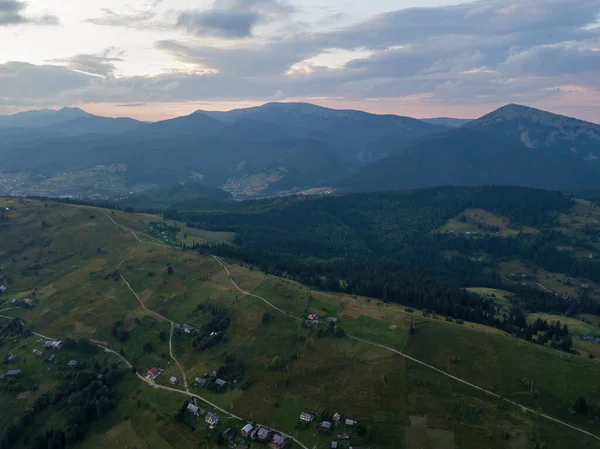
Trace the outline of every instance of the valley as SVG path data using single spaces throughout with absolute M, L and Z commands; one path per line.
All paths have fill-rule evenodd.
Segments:
M 165 245 L 159 237 L 148 234 L 148 223 L 164 222 L 180 229 L 175 238 L 215 245 L 233 240 L 221 231 L 192 228 L 165 218 L 44 201 L 6 199 L 1 205 L 10 209 L 1 223 L 4 238 L 0 245 L 3 283 L 10 281 L 8 294 L 0 296 L 2 315 L 18 317 L 37 332 L 54 338 L 92 341 L 117 353 L 81 353 L 77 348 L 57 354 L 59 366 L 50 372 L 30 354 L 39 337 L 22 335 L 16 343 L 3 340 L 4 349 L 19 355 L 23 378 L 16 383 L 26 390 L 36 383 L 26 398 L 5 389 L 0 392 L 2 403 L 22 413 L 30 402 L 54 387 L 66 361 L 75 357 L 90 367 L 95 363 L 120 364 L 123 378 L 116 384 L 118 401 L 115 410 L 91 425 L 79 447 L 108 447 L 116 444 L 185 447 L 191 441 L 217 447 L 220 432 L 231 426 L 238 432 L 247 421 L 262 423 L 296 439 L 298 447 L 327 447 L 339 434 L 350 435 L 350 444 L 382 448 L 411 448 L 501 447 L 529 448 L 534 443 L 558 448 L 567 441 L 577 441 L 580 447 L 596 447 L 597 424 L 568 410 L 580 395 L 593 405 L 600 399 L 591 385 L 600 368 L 596 360 L 518 339 L 499 329 L 372 297 L 310 288 L 285 277 L 266 275 L 247 264 L 240 265 L 189 249 Z M 331 433 L 318 430 L 319 421 L 305 427 L 297 425 L 299 413 L 312 411 L 326 421 L 333 412 L 362 424 L 359 428 L 338 427 Z M 178 410 L 186 403 L 186 377 L 190 392 L 202 398 L 197 405 L 219 415 L 223 422 L 215 432 L 207 428 L 204 419 Z M 199 387 L 194 380 L 213 370 L 236 381 L 222 389 Z M 327 323 L 313 328 L 307 315 L 336 318 L 344 336 L 329 335 Z M 136 377 L 154 366 L 164 370 L 154 389 Z M 477 289 L 477 294 L 495 294 L 500 304 L 514 304 L 513 293 Z M 10 301 L 28 295 L 37 303 L 33 308 L 12 308 Z M 575 319 L 558 316 L 578 335 L 589 330 L 575 324 Z M 185 323 L 202 332 L 195 336 L 174 328 Z M 214 343 L 209 335 L 213 328 L 224 334 Z M 215 329 L 216 316 L 227 319 Z M 181 383 L 172 387 L 169 378 L 176 377 Z M 529 408 L 528 413 L 507 401 Z M 560 425 L 536 413 L 561 421 Z M 479 210 L 466 216 L 483 216 Z

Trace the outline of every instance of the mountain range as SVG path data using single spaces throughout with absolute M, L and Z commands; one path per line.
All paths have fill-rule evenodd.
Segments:
M 168 204 L 168 192 L 180 192 L 180 189 L 161 191 L 166 186 L 193 186 L 185 189 L 185 200 L 193 193 L 215 199 L 215 189 L 223 189 L 239 199 L 328 187 L 349 191 L 367 191 L 409 189 L 441 185 L 503 184 L 566 190 L 596 190 L 600 188 L 600 126 L 595 124 L 519 105 L 508 105 L 475 120 L 440 118 L 423 120 L 393 115 L 379 115 L 353 110 L 336 110 L 303 103 L 269 103 L 262 106 L 228 111 L 199 111 L 187 116 L 151 123 L 125 118 L 100 117 L 76 108 L 24 112 L 10 116 L 0 116 L 0 193 L 11 194 L 119 196 L 159 189 L 157 199 L 146 202 Z

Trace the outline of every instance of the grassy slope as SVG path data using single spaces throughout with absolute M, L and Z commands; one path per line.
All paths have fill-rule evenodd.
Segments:
M 417 447 L 496 448 L 510 447 L 528 449 L 534 441 L 545 441 L 551 448 L 577 441 L 580 447 L 593 447 L 592 440 L 508 408 L 469 388 L 381 349 L 347 339 L 317 338 L 316 330 L 302 329 L 296 321 L 282 317 L 257 299 L 245 297 L 233 289 L 222 268 L 212 259 L 191 253 L 136 243 L 132 235 L 116 228 L 107 218 L 90 208 L 23 202 L 11 218 L 10 239 L 0 242 L 0 261 L 13 277 L 12 290 L 32 291 L 40 306 L 31 311 L 15 311 L 39 331 L 52 335 L 94 338 L 124 352 L 140 371 L 157 364 L 167 369 L 159 384 L 177 371 L 169 365 L 166 346 L 157 336 L 166 325 L 149 318 L 122 283 L 105 277 L 127 255 L 121 270 L 148 306 L 179 322 L 194 322 L 193 310 L 199 302 L 216 301 L 231 309 L 234 321 L 226 333 L 228 341 L 199 354 L 185 338 L 176 338 L 176 352 L 190 378 L 221 365 L 224 353 L 240 357 L 248 366 L 245 378 L 254 382 L 247 392 L 237 388 L 222 395 L 200 390 L 193 390 L 244 417 L 279 426 L 310 446 L 324 447 L 332 439 L 314 430 L 294 430 L 298 410 L 327 409 L 375 426 L 377 435 L 375 443 L 355 438 L 352 443 L 377 448 Z M 596 426 L 569 415 L 568 407 L 580 393 L 594 404 L 600 400 L 592 385 L 600 373 L 599 362 L 574 357 L 561 359 L 558 353 L 503 336 L 498 331 L 467 323 L 461 326 L 404 312 L 403 308 L 352 297 L 312 291 L 296 283 L 272 277 L 234 265 L 230 270 L 241 287 L 259 294 L 290 313 L 299 314 L 308 311 L 339 316 L 341 325 L 355 334 L 396 347 L 473 382 L 598 432 Z M 170 420 L 185 397 L 149 389 L 132 377 L 122 386 L 120 406 L 110 416 L 93 426 L 89 439 L 79 445 L 82 449 L 120 445 L 180 448 L 191 445 L 214 445 L 215 435 L 208 435 L 200 422 L 193 431 Z M 115 213 L 115 221 L 144 233 L 148 217 Z M 132 337 L 122 343 L 109 334 L 113 322 L 122 318 Z M 265 369 L 275 356 L 287 360 L 287 367 L 279 372 Z M 0 400 L 13 405 L 16 414 L 27 403 L 0 392 Z M 523 380 L 533 379 L 540 398 L 533 398 Z M 24 268 L 40 261 L 39 275 L 22 274 Z M 145 355 L 141 347 L 149 340 L 155 345 L 154 353 Z M 41 249 L 32 239 L 52 238 L 50 245 Z M 262 316 L 267 310 L 275 319 L 263 325 Z M 417 332 L 409 337 L 409 328 L 414 315 Z M 174 276 L 166 275 L 167 262 L 174 266 Z M 511 434 L 511 446 L 506 446 L 504 432 Z M 42 218 L 52 226 L 41 230 Z

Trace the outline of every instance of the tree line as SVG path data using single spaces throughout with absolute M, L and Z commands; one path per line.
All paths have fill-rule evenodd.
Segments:
M 122 372 L 115 364 L 98 372 L 86 370 L 67 373 L 63 382 L 54 392 L 41 395 L 34 403 L 32 407 L 16 418 L 6 429 L 0 441 L 0 449 L 9 449 L 14 447 L 22 438 L 25 446 L 35 449 L 62 449 L 71 446 L 85 437 L 91 423 L 105 415 L 115 408 L 118 400 L 112 388 L 122 376 Z M 31 437 L 34 431 L 32 427 L 40 415 L 49 408 L 53 408 L 54 416 L 59 415 L 63 425 L 43 430 Z M 98 378 L 99 372 L 103 377 Z

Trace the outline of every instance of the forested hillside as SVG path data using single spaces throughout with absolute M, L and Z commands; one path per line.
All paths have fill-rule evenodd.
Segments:
M 554 228 L 573 205 L 573 200 L 557 192 L 518 188 L 485 186 L 481 187 L 444 187 L 414 191 L 348 195 L 317 198 L 293 197 L 231 205 L 228 210 L 179 213 L 171 210 L 167 216 L 185 221 L 191 226 L 236 233 L 235 246 L 204 247 L 203 249 L 251 263 L 270 273 L 290 276 L 308 284 L 329 290 L 350 292 L 423 308 L 460 318 L 489 323 L 493 320 L 493 312 L 484 308 L 480 300 L 467 294 L 464 288 L 475 285 L 503 286 L 504 282 L 494 264 L 501 259 L 518 259 L 530 261 L 550 271 L 564 272 L 594 280 L 600 280 L 600 264 L 594 260 L 579 260 L 560 248 L 568 243 L 573 245 L 573 238 Z M 506 219 L 514 233 L 509 239 L 493 226 L 483 227 L 484 231 L 476 236 L 438 231 L 452 218 L 471 209 L 484 210 Z M 596 312 L 599 304 L 584 299 L 575 305 L 565 300 L 538 300 L 524 292 L 523 285 L 507 286 L 524 298 L 525 307 L 536 310 L 564 312 L 570 310 Z M 579 245 L 594 246 L 581 237 Z M 540 230 L 531 234 L 519 232 L 524 229 Z M 486 254 L 487 263 L 476 260 Z

